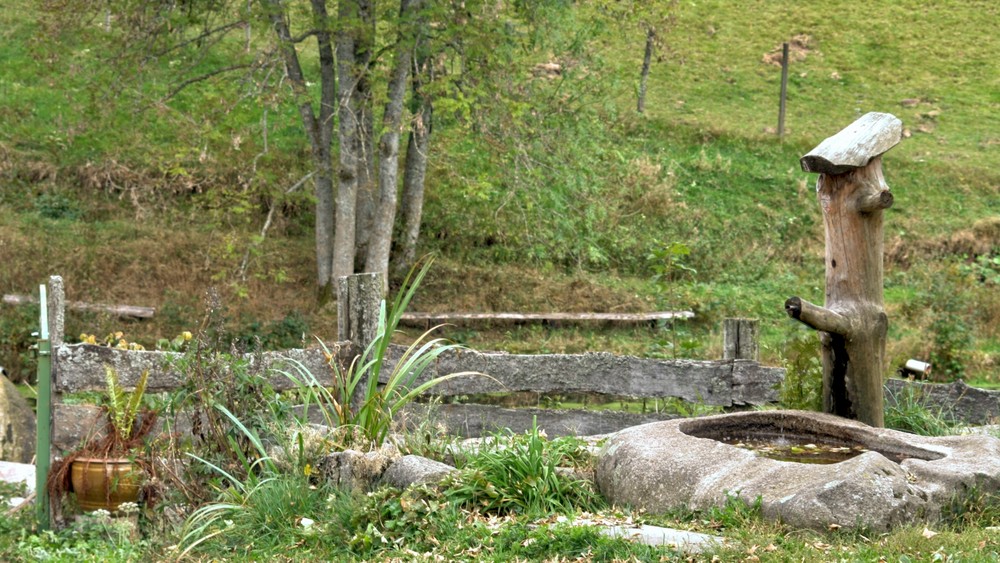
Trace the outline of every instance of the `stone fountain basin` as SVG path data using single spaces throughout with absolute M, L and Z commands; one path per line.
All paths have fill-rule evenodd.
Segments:
M 924 437 L 892 430 L 873 428 L 861 423 L 822 413 L 789 410 L 749 412 L 652 423 L 626 429 L 611 436 L 598 455 L 595 477 L 599 490 L 610 502 L 642 509 L 652 513 L 664 513 L 677 508 L 704 509 L 725 504 L 728 495 L 737 495 L 750 504 L 760 497 L 764 518 L 784 521 L 794 527 L 826 529 L 833 523 L 847 529 L 863 528 L 881 531 L 917 520 L 931 522 L 939 518 L 944 507 L 973 493 L 982 494 L 1000 491 L 1000 440 L 987 436 Z M 724 442 L 733 440 L 782 442 L 836 446 L 860 446 L 869 451 L 834 464 L 814 464 L 775 460 Z

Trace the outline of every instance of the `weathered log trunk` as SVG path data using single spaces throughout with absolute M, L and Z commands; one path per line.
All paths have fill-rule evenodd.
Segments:
M 788 315 L 819 331 L 823 350 L 823 405 L 825 411 L 880 427 L 884 425 L 882 388 L 888 320 L 883 307 L 883 226 L 882 211 L 892 205 L 893 197 L 883 178 L 880 156 L 901 141 L 901 122 L 890 114 L 868 113 L 836 135 L 829 138 L 801 159 L 803 170 L 818 173 L 817 194 L 824 216 L 826 239 L 826 283 L 825 306 L 821 307 L 793 296 L 784 303 Z
M 759 319 L 728 318 L 724 320 L 723 331 L 723 359 L 743 359 L 759 361 L 759 327 L 760 323 Z

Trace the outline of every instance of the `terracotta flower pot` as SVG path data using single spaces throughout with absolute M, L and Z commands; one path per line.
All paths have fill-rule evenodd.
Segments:
M 102 509 L 112 512 L 116 511 L 120 504 L 127 502 L 137 502 L 143 477 L 142 468 L 128 459 L 77 458 L 71 465 L 71 483 L 81 509 L 87 511 Z

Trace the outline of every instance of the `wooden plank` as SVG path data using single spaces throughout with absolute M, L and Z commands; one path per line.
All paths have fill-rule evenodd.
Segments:
M 531 322 L 547 322 L 551 323 L 570 322 L 608 322 L 631 323 L 649 323 L 660 321 L 685 320 L 696 316 L 690 311 L 663 311 L 644 313 L 561 313 L 557 312 L 541 313 L 520 313 L 500 312 L 478 313 L 445 312 L 437 313 L 408 312 L 402 315 L 402 321 L 409 323 L 448 324 L 480 322 L 526 323 Z
M 724 320 L 723 341 L 723 359 L 738 359 L 759 360 L 759 319 L 728 318 Z
M 404 408 L 395 421 L 397 431 L 411 430 L 426 421 L 443 425 L 449 435 L 465 437 L 478 437 L 508 430 L 515 433 L 522 433 L 530 429 L 534 421 L 549 437 L 566 436 L 592 436 L 612 433 L 631 426 L 676 418 L 677 414 L 657 413 L 641 414 L 610 410 L 597 411 L 570 409 L 510 408 L 473 404 L 427 404 L 411 403 Z M 97 406 L 56 404 L 54 417 L 55 423 L 52 441 L 54 451 L 61 455 L 78 447 L 95 433 L 103 429 L 103 414 Z M 182 438 L 190 434 L 192 426 L 189 415 L 180 414 L 169 429 Z M 158 420 L 158 429 L 154 434 L 165 433 L 165 419 Z M 318 424 L 323 423 L 318 417 L 310 416 L 311 422 Z M 318 411 L 311 409 L 311 415 Z
M 784 369 L 763 367 L 755 362 L 726 360 L 718 361 L 662 360 L 613 355 L 608 353 L 527 355 L 499 353 L 482 353 L 470 350 L 452 350 L 444 354 L 425 373 L 420 381 L 455 372 L 475 372 L 489 375 L 469 375 L 447 381 L 432 390 L 433 394 L 448 396 L 497 392 L 531 391 L 536 392 L 588 392 L 640 398 L 673 397 L 714 406 L 759 405 L 777 401 L 775 382 L 783 377 Z M 105 364 L 118 370 L 123 387 L 132 388 L 143 371 L 149 370 L 148 390 L 152 392 L 167 391 L 182 386 L 184 376 L 175 366 L 180 354 L 149 351 L 127 351 L 101 346 L 78 344 L 61 346 L 55 350 L 57 371 L 55 386 L 56 392 L 104 391 Z M 325 385 L 332 385 L 332 374 L 321 349 L 308 349 L 265 353 L 251 357 L 251 362 L 261 360 L 268 367 L 281 367 L 290 358 L 299 362 Z M 341 365 L 350 365 L 351 354 L 349 342 L 330 345 L 337 352 Z M 384 381 L 395 362 L 404 353 L 405 346 L 392 345 L 388 365 L 381 373 Z M 275 376 L 270 380 L 275 389 L 282 390 L 295 386 L 284 376 Z M 755 381 L 764 382 L 756 385 L 746 384 Z
M 129 305 L 120 305 L 98 304 L 82 302 L 67 302 L 66 306 L 71 310 L 98 312 L 103 313 L 110 313 L 120 317 L 147 318 L 152 318 L 155 313 L 155 308 Z M 3 295 L 3 303 L 10 305 L 17 305 L 38 304 L 38 299 L 31 296 L 12 294 Z
M 739 379 L 735 375 L 736 361 L 659 360 L 615 355 L 607 353 L 525 355 L 501 353 L 483 353 L 470 350 L 446 352 L 423 376 L 422 381 L 450 373 L 471 372 L 489 375 L 470 375 L 450 380 L 435 387 L 432 393 L 447 396 L 499 392 L 529 391 L 538 392 L 585 392 L 641 398 L 673 397 L 714 406 L 730 406 L 748 404 L 759 405 L 777 401 L 776 379 L 779 383 L 785 374 L 782 368 L 764 368 L 755 362 L 740 361 Z M 765 383 L 758 385 L 747 384 L 758 377 Z M 388 372 L 384 371 L 382 377 L 387 378 Z

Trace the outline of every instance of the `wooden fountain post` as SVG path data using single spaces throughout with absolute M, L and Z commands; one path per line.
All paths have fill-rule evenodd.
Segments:
M 857 420 L 876 427 L 884 426 L 883 393 L 883 374 L 888 320 L 883 307 L 883 210 L 891 207 L 894 199 L 882 175 L 881 155 L 899 143 L 902 137 L 902 122 L 893 115 L 873 112 L 863 116 L 846 128 L 826 140 L 799 160 L 804 171 L 818 172 L 817 193 L 824 217 L 826 242 L 826 283 L 825 306 L 818 306 L 794 296 L 785 301 L 786 314 L 819 331 L 822 346 L 823 372 L 823 407 L 825 412 Z

